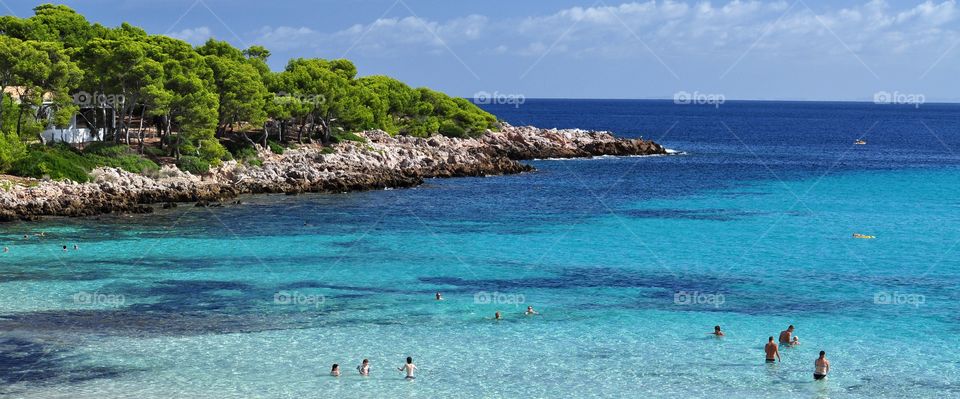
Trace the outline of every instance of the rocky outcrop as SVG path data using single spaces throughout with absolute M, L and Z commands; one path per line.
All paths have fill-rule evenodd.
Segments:
M 500 132 L 489 132 L 476 139 L 459 139 L 437 136 L 429 138 L 393 137 L 382 131 L 371 131 L 359 133 L 367 142 L 345 142 L 334 145 L 333 150 L 316 145 L 304 145 L 279 155 L 261 149 L 262 166 L 252 168 L 230 161 L 202 176 L 192 175 L 166 165 L 154 176 L 145 176 L 111 168 L 96 169 L 92 174 L 92 182 L 82 184 L 66 181 L 34 181 L 19 179 L 6 184 L 0 194 L 0 221 L 31 220 L 43 216 L 86 216 L 117 212 L 128 213 L 150 213 L 157 203 L 168 209 L 179 202 L 196 202 L 200 205 L 217 204 L 237 195 L 247 193 L 335 192 L 417 186 L 426 178 L 478 176 L 520 173 L 534 169 L 517 161 L 526 159 L 667 154 L 663 147 L 653 142 L 634 139 L 618 139 L 608 132 L 544 129 L 504 125 Z

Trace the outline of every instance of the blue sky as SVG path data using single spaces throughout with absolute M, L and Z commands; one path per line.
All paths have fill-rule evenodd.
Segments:
M 957 73 L 960 62 L 960 7 L 956 0 L 900 1 L 863 0 L 693 1 L 523 1 L 487 0 L 479 1 L 359 0 L 355 1 L 249 0 L 89 0 L 63 2 L 95 21 L 111 27 L 126 21 L 157 34 L 166 34 L 200 44 L 210 36 L 244 47 L 258 43 L 272 49 L 271 67 L 280 70 L 290 57 L 350 58 L 362 74 L 388 74 L 415 86 L 426 86 L 467 98 L 480 91 L 536 97 L 585 98 L 671 98 L 679 91 L 720 94 L 729 99 L 833 100 L 870 100 L 880 91 L 923 95 L 927 101 L 960 101 Z M 32 7 L 42 2 L 0 0 L 5 12 L 28 17 Z

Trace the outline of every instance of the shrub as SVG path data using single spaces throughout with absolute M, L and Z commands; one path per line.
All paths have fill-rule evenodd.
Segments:
M 55 148 L 43 148 L 31 149 L 26 156 L 15 163 L 11 168 L 11 172 L 19 176 L 39 178 L 47 177 L 57 180 L 67 179 L 79 182 L 89 182 L 89 172 L 91 168 L 89 161 L 69 149 L 57 147 Z
M 210 169 L 211 165 L 209 162 L 199 157 L 191 156 L 183 156 L 177 161 L 177 165 L 181 170 L 197 175 L 205 173 Z
M 143 152 L 147 155 L 155 157 L 162 157 L 169 156 L 169 151 L 162 149 L 158 147 L 145 147 Z
M 95 155 L 86 157 L 90 163 L 91 168 L 101 167 L 103 166 L 119 168 L 132 173 L 147 173 L 159 170 L 159 165 L 150 160 L 134 154 L 113 157 L 107 157 Z
M 279 144 L 276 142 L 272 140 L 268 142 L 268 146 L 271 151 L 272 152 L 276 154 L 281 155 L 284 153 L 284 147 Z
M 108 157 L 117 156 L 117 157 L 126 155 L 130 153 L 130 149 L 127 145 L 108 143 L 110 142 L 96 142 L 88 145 L 84 148 L 83 153 L 88 154 L 104 156 Z
M 199 157 L 215 165 L 219 165 L 220 161 L 225 161 L 233 159 L 229 151 L 216 139 L 205 139 L 200 140 L 199 153 Z
M 461 127 L 452 122 L 448 121 L 442 124 L 439 130 L 439 133 L 445 136 L 449 137 L 462 138 L 467 137 L 467 132 Z
M 27 145 L 14 133 L 4 134 L 0 132 L 0 172 L 8 171 L 17 161 L 23 158 L 27 155 Z
M 351 141 L 364 143 L 368 140 L 354 133 L 350 132 L 339 132 L 339 133 L 332 135 L 331 138 L 334 143 L 338 143 L 344 141 Z

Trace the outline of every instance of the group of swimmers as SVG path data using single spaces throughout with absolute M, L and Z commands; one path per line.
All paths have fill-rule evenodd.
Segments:
M 398 371 L 406 373 L 405 379 L 410 380 L 414 380 L 417 367 L 413 362 L 412 357 L 407 357 L 404 365 L 398 368 Z M 371 366 L 368 359 L 363 359 L 361 365 L 357 366 L 356 369 L 361 376 L 370 376 Z M 330 375 L 334 377 L 339 377 L 341 374 L 339 364 L 333 364 L 331 370 Z
M 412 357 L 407 357 L 404 365 L 398 368 L 398 372 L 405 372 L 405 379 L 410 380 L 415 379 L 415 373 L 418 368 L 413 362 Z M 371 367 L 369 359 L 363 359 L 362 363 L 355 368 L 361 376 L 370 376 Z M 333 364 L 331 368 L 330 375 L 334 377 L 338 377 L 341 376 L 341 370 L 339 364 Z M 529 316 L 540 314 L 532 306 L 528 306 L 524 314 Z M 502 320 L 502 315 L 500 311 L 496 311 L 494 317 L 495 320 Z M 442 301 L 443 297 L 440 292 L 436 292 L 435 297 L 436 301 Z
M 533 308 L 533 306 L 528 306 L 523 314 L 527 316 L 539 315 L 540 313 Z M 503 317 L 501 311 L 496 311 L 494 315 L 494 320 L 502 320 Z M 442 301 L 443 299 L 441 292 L 436 292 L 435 297 L 436 301 Z
M 33 235 L 38 238 L 42 238 L 46 237 L 45 232 L 40 232 Z M 2 250 L 3 253 L 9 253 L 10 251 L 9 247 L 4 246 Z M 30 240 L 30 234 L 24 234 L 23 237 L 24 240 Z M 61 250 L 65 252 L 69 250 L 67 245 L 63 245 Z M 79 247 L 76 243 L 72 245 L 73 250 L 79 250 Z
M 820 351 L 819 356 L 815 361 L 813 377 L 815 381 L 825 379 L 830 369 L 830 364 L 825 355 L 825 351 Z M 782 361 L 781 358 L 778 344 L 774 341 L 774 337 L 770 336 L 767 343 L 764 348 L 765 354 L 765 363 L 774 363 Z M 780 332 L 778 342 L 783 345 L 792 346 L 800 345 L 800 339 L 794 334 L 795 326 L 789 325 L 787 329 Z M 713 335 L 720 337 L 725 335 L 721 330 L 721 328 L 718 324 L 714 329 Z

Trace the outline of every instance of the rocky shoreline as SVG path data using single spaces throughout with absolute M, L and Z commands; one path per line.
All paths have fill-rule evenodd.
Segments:
M 260 148 L 262 166 L 254 167 L 228 162 L 202 176 L 191 175 L 168 165 L 151 177 L 112 168 L 102 168 L 92 171 L 92 182 L 46 181 L 17 178 L 6 178 L 0 194 L 0 221 L 33 220 L 46 216 L 89 216 L 112 213 L 151 213 L 158 205 L 170 207 L 177 203 L 194 202 L 200 205 L 217 204 L 242 194 L 272 193 L 339 192 L 417 186 L 426 178 L 498 175 L 533 171 L 532 167 L 517 161 L 533 159 L 589 157 L 606 155 L 621 156 L 667 154 L 660 144 L 638 139 L 620 139 L 607 132 L 546 129 L 505 125 L 500 132 L 489 132 L 478 138 L 460 139 L 437 136 L 429 138 L 393 137 L 379 130 L 357 133 L 367 142 L 342 142 L 326 149 L 318 145 L 306 145 L 286 150 L 282 156 Z

